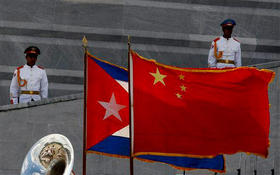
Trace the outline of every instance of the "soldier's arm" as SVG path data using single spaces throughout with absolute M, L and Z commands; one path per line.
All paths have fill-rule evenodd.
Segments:
M 214 56 L 214 42 L 212 42 L 211 47 L 209 51 L 208 60 L 208 67 L 216 67 L 216 58 Z
M 43 70 L 42 77 L 40 85 L 41 89 L 41 90 L 40 94 L 41 92 L 41 97 L 44 98 L 48 98 L 48 81 L 47 77 L 46 72 L 47 71 Z
M 241 58 L 241 48 L 239 44 L 239 47 L 235 55 L 235 66 L 237 67 L 241 67 L 242 63 Z
M 16 72 L 14 72 L 10 87 L 10 103 L 13 104 L 18 104 L 19 91 L 19 87 L 17 79 L 17 70 L 14 71 Z

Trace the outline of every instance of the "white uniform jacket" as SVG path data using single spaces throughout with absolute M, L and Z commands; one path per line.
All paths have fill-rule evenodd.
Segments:
M 230 67 L 240 67 L 241 65 L 241 53 L 240 42 L 234 38 L 230 37 L 232 38 L 227 39 L 222 36 L 221 36 L 212 41 L 211 47 L 209 52 L 208 61 L 208 66 L 211 67 L 221 68 Z M 216 48 L 216 56 L 215 55 L 215 46 Z M 219 51 L 221 57 L 218 56 L 219 55 Z M 216 57 L 217 56 L 219 57 L 218 58 Z
M 48 96 L 48 81 L 47 77 L 46 72 L 42 67 L 34 65 L 32 68 L 28 65 L 24 65 L 17 68 L 14 73 L 13 76 L 10 87 L 10 99 L 12 104 L 22 103 L 26 103 L 31 101 L 34 100 L 34 101 L 41 100 L 41 98 L 47 98 Z M 19 103 L 18 101 L 19 98 Z

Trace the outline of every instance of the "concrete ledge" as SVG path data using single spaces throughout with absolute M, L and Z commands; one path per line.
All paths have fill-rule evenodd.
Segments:
M 280 61 L 274 61 L 272 62 L 265 63 L 252 65 L 248 66 L 250 67 L 255 67 L 259 69 L 264 69 L 275 68 L 280 67 Z
M 13 110 L 21 109 L 24 108 L 28 108 L 38 106 L 50 104 L 61 102 L 70 101 L 79 99 L 83 99 L 83 93 L 78 93 L 80 94 L 75 94 L 63 96 L 51 98 L 45 99 L 43 99 L 39 101 L 35 101 L 26 103 L 16 104 L 12 104 L 8 105 L 0 106 L 0 112 L 8 111 Z

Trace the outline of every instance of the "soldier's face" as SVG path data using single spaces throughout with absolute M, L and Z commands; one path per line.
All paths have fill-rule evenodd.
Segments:
M 230 37 L 232 33 L 233 27 L 231 26 L 226 26 L 222 28 L 224 33 L 224 36 Z
M 35 54 L 27 54 L 26 57 L 27 65 L 32 66 L 30 67 L 34 66 L 37 60 L 37 55 Z

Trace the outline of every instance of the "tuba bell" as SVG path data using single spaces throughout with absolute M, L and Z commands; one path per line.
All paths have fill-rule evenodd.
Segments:
M 68 139 L 64 136 L 59 134 L 51 134 L 42 138 L 33 145 L 27 154 L 24 160 L 21 171 L 21 175 L 74 175 L 74 173 L 72 172 L 74 160 L 74 153 L 72 145 Z

